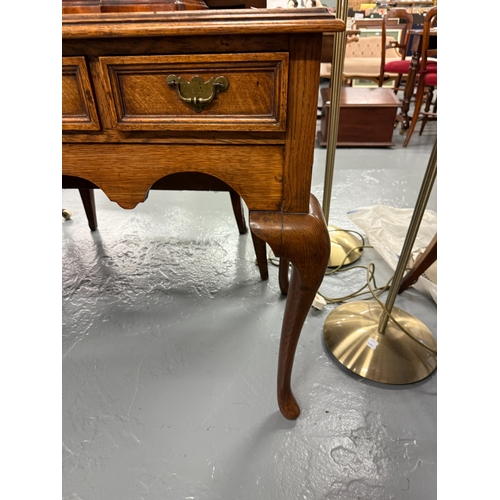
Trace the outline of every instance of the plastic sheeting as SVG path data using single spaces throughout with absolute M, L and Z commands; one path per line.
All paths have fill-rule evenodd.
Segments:
M 349 212 L 347 217 L 365 232 L 369 242 L 393 270 L 396 269 L 408 230 L 414 210 L 406 208 L 397 208 L 381 205 L 372 205 L 374 206 L 361 207 Z M 413 252 L 407 267 L 412 266 L 417 257 L 428 245 L 437 232 L 437 214 L 430 210 L 425 210 L 413 248 Z M 431 298 L 437 303 L 437 260 L 418 280 L 412 287 Z

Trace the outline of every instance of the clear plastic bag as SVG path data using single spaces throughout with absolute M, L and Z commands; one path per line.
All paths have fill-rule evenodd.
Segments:
M 349 219 L 363 230 L 370 243 L 393 270 L 395 270 L 399 260 L 400 255 L 408 230 L 414 209 L 403 209 L 380 205 L 374 205 L 366 207 L 360 207 L 348 213 Z M 425 210 L 413 248 L 411 257 L 407 267 L 411 267 L 419 254 L 423 252 L 437 232 L 437 214 L 430 210 Z M 413 287 L 425 295 L 433 299 L 437 304 L 437 260 L 418 280 Z

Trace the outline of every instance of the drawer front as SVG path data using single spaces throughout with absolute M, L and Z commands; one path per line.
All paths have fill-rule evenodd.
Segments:
M 94 97 L 87 68 L 84 57 L 62 57 L 62 130 L 99 130 L 100 126 Z
M 283 132 L 286 128 L 288 69 L 288 52 L 273 53 L 223 54 L 168 56 L 142 56 L 100 57 L 100 64 L 106 92 L 110 100 L 109 104 L 113 126 L 120 130 L 218 131 L 262 131 Z

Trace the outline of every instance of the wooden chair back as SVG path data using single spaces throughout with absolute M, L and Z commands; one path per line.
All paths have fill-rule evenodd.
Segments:
M 413 18 L 412 14 L 401 8 L 390 9 L 382 19 L 382 46 L 381 63 L 379 77 L 379 86 L 381 87 L 386 80 L 385 73 L 385 68 L 387 52 L 388 49 L 393 49 L 398 51 L 403 61 L 406 57 L 410 36 L 410 32 L 413 27 Z M 389 21 L 395 19 L 399 20 L 404 19 L 407 23 L 401 23 L 402 31 L 400 41 L 388 41 L 387 36 L 387 32 Z M 396 89 L 399 87 L 401 76 L 397 76 L 395 85 Z
M 417 123 L 418 119 L 422 114 L 422 127 L 420 133 L 421 134 L 429 116 L 437 119 L 437 103 L 433 112 L 429 112 L 430 107 L 433 97 L 433 92 L 435 84 L 437 80 L 437 67 L 428 70 L 428 57 L 437 57 L 437 48 L 430 47 L 431 35 L 433 29 L 437 24 L 437 6 L 434 6 L 428 11 L 424 20 L 421 47 L 421 53 L 418 72 L 418 81 L 415 102 L 414 113 L 402 147 L 406 147 L 409 142 Z M 426 104 L 424 112 L 421 110 L 427 88 Z M 426 75 L 428 73 L 436 73 L 436 75 Z
M 430 48 L 431 31 L 436 27 L 437 21 L 437 6 L 433 6 L 428 12 L 424 20 L 424 25 L 423 30 L 422 41 L 421 58 L 419 66 L 419 73 L 425 73 L 427 69 L 427 63 L 429 57 L 437 57 L 437 48 Z
M 384 71 L 386 52 L 387 48 L 396 48 L 401 55 L 401 59 L 405 59 L 407 54 L 410 32 L 413 27 L 413 15 L 401 8 L 395 8 L 389 10 L 384 16 L 382 20 L 382 43 L 381 72 L 381 77 L 383 77 Z M 396 42 L 392 41 L 387 45 L 387 37 L 388 21 L 392 19 L 406 19 L 406 24 L 403 24 L 404 27 L 401 34 L 401 40 Z

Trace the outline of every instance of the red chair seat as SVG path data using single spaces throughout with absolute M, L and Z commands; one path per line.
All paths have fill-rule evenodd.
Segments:
M 427 86 L 431 86 L 436 87 L 437 85 L 437 72 L 433 72 L 435 73 L 426 73 L 424 77 L 424 84 Z
M 408 74 L 411 62 L 410 58 L 405 60 L 395 61 L 388 62 L 384 67 L 384 72 L 389 73 Z M 427 65 L 427 73 L 437 73 L 437 62 L 429 61 Z
M 411 61 L 404 59 L 406 60 L 392 61 L 387 63 L 384 67 L 384 72 L 389 73 L 404 74 L 408 74 L 410 66 Z
M 432 61 L 428 61 L 427 64 L 426 72 L 429 73 L 437 73 L 437 62 Z

